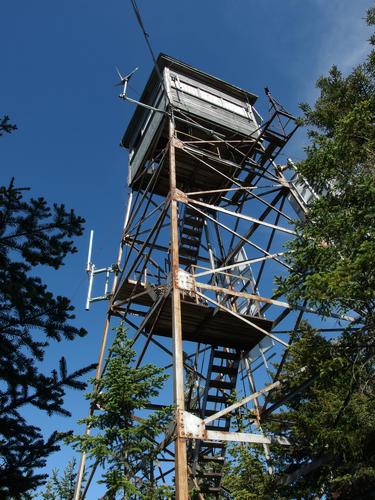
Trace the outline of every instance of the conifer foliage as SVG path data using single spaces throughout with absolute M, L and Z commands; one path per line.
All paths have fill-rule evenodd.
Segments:
M 291 393 L 296 394 L 275 413 L 263 418 L 262 426 L 269 432 L 285 435 L 291 443 L 290 447 L 271 446 L 271 463 L 274 474 L 269 475 L 264 462 L 252 447 L 235 449 L 233 465 L 228 468 L 225 483 L 235 498 L 333 498 L 342 500 L 375 498 L 375 269 L 375 34 L 370 40 L 372 50 L 364 63 L 355 67 L 346 77 L 334 66 L 328 76 L 320 78 L 317 83 L 320 94 L 314 106 L 302 105 L 305 124 L 309 129 L 309 145 L 306 150 L 306 158 L 297 168 L 321 195 L 312 205 L 305 220 L 297 224 L 298 237 L 289 244 L 291 251 L 289 260 L 292 270 L 288 277 L 279 281 L 279 290 L 287 295 L 291 302 L 303 302 L 325 314 L 351 315 L 357 319 L 343 333 L 327 338 L 305 323 L 294 335 L 286 360 L 279 374 L 282 384 L 280 389 L 272 393 L 271 402 L 278 402 Z M 375 6 L 367 12 L 367 24 L 375 26 Z M 303 384 L 304 390 L 297 392 Z
M 27 421 L 23 413 L 25 408 L 30 406 L 49 414 L 71 415 L 63 406 L 65 388 L 83 389 L 86 385 L 79 379 L 93 367 L 88 367 L 68 374 L 65 358 L 60 358 L 59 367 L 50 373 L 43 373 L 41 366 L 46 349 L 51 341 L 70 340 L 86 334 L 85 330 L 72 326 L 70 322 L 74 317 L 73 307 L 67 297 L 53 295 L 37 274 L 40 265 L 59 269 L 67 255 L 76 252 L 72 238 L 82 234 L 84 220 L 72 211 L 67 211 L 62 204 L 49 207 L 44 198 L 25 198 L 26 189 L 15 187 L 13 179 L 9 185 L 0 187 L 0 331 L 1 335 L 0 352 L 0 492 L 1 498 L 12 498 L 34 489 L 44 481 L 45 476 L 34 471 L 45 465 L 47 456 L 59 448 L 57 434 L 53 433 L 48 439 L 44 438 L 40 429 Z
M 17 127 L 16 125 L 11 123 L 8 115 L 3 115 L 0 119 L 0 138 L 4 133 L 4 132 L 9 134 L 18 128 Z
M 75 484 L 77 475 L 76 464 L 76 459 L 72 458 L 68 463 L 60 476 L 59 473 L 59 469 L 53 469 L 51 476 L 46 485 L 43 492 L 41 492 L 40 497 L 44 500 L 73 500 L 74 496 Z
M 136 367 L 134 363 L 136 354 L 132 346 L 132 341 L 127 338 L 124 326 L 119 326 L 116 337 L 110 350 L 108 363 L 100 380 L 93 379 L 94 389 L 87 397 L 95 409 L 94 414 L 80 422 L 88 425 L 93 433 L 83 435 L 71 436 L 67 439 L 77 450 L 86 452 L 93 461 L 94 467 L 104 469 L 98 483 L 105 484 L 106 490 L 105 498 L 111 499 L 120 498 L 167 498 L 170 493 L 170 488 L 156 486 L 154 472 L 155 462 L 159 449 L 158 436 L 162 434 L 171 418 L 171 408 L 167 407 L 150 412 L 147 408 L 151 399 L 157 397 L 167 377 L 163 369 L 151 364 Z

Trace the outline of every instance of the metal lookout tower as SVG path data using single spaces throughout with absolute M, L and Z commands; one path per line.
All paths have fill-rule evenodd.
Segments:
M 296 329 L 303 317 L 315 314 L 302 305 L 292 308 L 283 297 L 274 295 L 273 277 L 289 272 L 285 259 L 285 242 L 294 237 L 293 219 L 304 217 L 310 199 L 316 195 L 296 171 L 291 160 L 282 166 L 276 163 L 276 158 L 297 129 L 296 119 L 282 107 L 266 89 L 268 116 L 262 118 L 254 107 L 257 96 L 165 55 L 160 55 L 122 140 L 122 146 L 129 151 L 128 172 L 129 197 L 117 265 L 100 270 L 107 274 L 105 298 L 110 300 L 96 377 L 101 374 L 110 321 L 115 317 L 124 320 L 138 353 L 137 365 L 152 359 L 170 370 L 173 390 L 162 391 L 163 405 L 175 404 L 175 422 L 160 443 L 160 456 L 154 471 L 155 480 L 171 485 L 175 476 L 176 499 L 189 498 L 189 491 L 194 490 L 194 498 L 226 498 L 226 493 L 221 483 L 228 442 L 248 442 L 263 447 L 266 461 L 273 443 L 289 445 L 283 436 L 267 435 L 262 431 L 262 422 L 283 403 L 269 404 L 267 394 L 281 383 L 269 367 L 270 360 L 281 360 L 288 346 L 289 333 Z M 236 415 L 244 409 L 251 415 L 252 432 L 237 432 Z M 79 500 L 85 459 L 82 457 L 75 498 Z M 98 299 L 90 297 L 95 267 L 89 262 L 87 269 L 91 277 L 89 303 Z M 108 292 L 108 276 L 113 275 L 112 292 Z M 123 98 L 128 100 L 125 87 Z

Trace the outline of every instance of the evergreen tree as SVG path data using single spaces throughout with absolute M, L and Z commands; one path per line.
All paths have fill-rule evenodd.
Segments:
M 86 396 L 97 411 L 90 417 L 79 422 L 88 424 L 92 431 L 91 435 L 70 436 L 66 439 L 78 450 L 86 453 L 103 472 L 98 482 L 106 486 L 105 498 L 111 499 L 120 498 L 164 498 L 170 494 L 169 488 L 156 486 L 153 470 L 159 447 L 157 437 L 164 432 L 171 415 L 171 408 L 161 409 L 150 413 L 146 410 L 151 398 L 157 397 L 167 377 L 163 369 L 150 364 L 134 368 L 135 352 L 132 347 L 132 341 L 127 338 L 124 328 L 120 326 L 117 330 L 116 337 L 110 351 L 107 366 L 100 380 L 93 379 L 94 390 Z
M 375 490 L 375 429 L 374 362 L 365 355 L 366 349 L 358 349 L 357 340 L 349 333 L 333 342 L 326 339 L 312 328 L 305 324 L 299 334 L 295 336 L 288 358 L 281 373 L 282 387 L 272 395 L 271 402 L 276 402 L 286 395 L 296 390 L 307 381 L 312 381 L 310 385 L 285 404 L 282 410 L 263 422 L 262 428 L 270 434 L 283 435 L 290 441 L 290 446 L 271 445 L 271 462 L 266 464 L 257 446 L 236 446 L 232 451 L 233 460 L 229 465 L 224 484 L 236 499 L 254 498 L 271 499 L 285 498 L 312 499 L 319 498 L 362 499 L 373 498 Z M 274 472 L 273 476 L 267 473 L 267 465 L 272 465 Z
M 69 321 L 74 319 L 73 308 L 68 298 L 53 295 L 39 277 L 31 272 L 39 266 L 46 266 L 59 269 L 67 255 L 76 252 L 72 238 L 82 234 L 83 219 L 61 205 L 54 204 L 51 209 L 43 198 L 24 199 L 26 189 L 16 188 L 13 179 L 9 185 L 0 187 L 0 329 L 1 336 L 0 351 L 0 498 L 18 497 L 23 493 L 31 491 L 44 482 L 45 476 L 34 471 L 45 466 L 47 455 L 59 449 L 57 433 L 45 438 L 39 428 L 26 420 L 22 410 L 28 405 L 49 414 L 71 415 L 63 406 L 65 388 L 83 389 L 85 385 L 79 378 L 92 368 L 91 366 L 68 374 L 65 358 L 61 358 L 58 369 L 48 374 L 42 372 L 41 364 L 47 347 L 51 341 L 59 341 L 63 338 L 71 340 L 86 334 L 85 330 L 72 326 Z
M 375 166 L 375 50 L 372 49 L 366 61 L 358 66 L 346 77 L 334 66 L 328 76 L 320 78 L 316 84 L 321 93 L 314 106 L 302 105 L 305 123 L 309 128 L 310 143 L 306 150 L 306 158 L 297 168 L 321 195 L 312 205 L 305 221 L 297 223 L 297 238 L 289 244 L 291 251 L 289 260 L 292 270 L 288 277 L 279 281 L 279 290 L 287 294 L 290 302 L 303 302 L 325 314 L 335 313 L 354 315 L 357 319 L 343 333 L 330 340 L 305 324 L 292 340 L 292 346 L 280 374 L 282 387 L 271 394 L 271 401 L 277 401 L 309 380 L 308 388 L 289 401 L 262 424 L 268 431 L 286 435 L 291 443 L 290 447 L 271 446 L 274 475 L 268 475 L 264 464 L 253 447 L 240 447 L 234 449 L 234 461 L 228 470 L 225 482 L 235 498 L 318 498 L 362 499 L 375 498 L 375 396 L 374 392 L 375 370 Z M 367 12 L 367 24 L 375 25 L 375 6 Z M 369 41 L 375 47 L 375 34 Z
M 46 484 L 43 492 L 38 496 L 44 500 L 72 500 L 74 496 L 75 484 L 77 475 L 76 464 L 76 459 L 73 458 L 67 465 L 63 472 L 62 476 L 59 476 L 59 472 L 58 468 L 53 470 L 50 478 Z

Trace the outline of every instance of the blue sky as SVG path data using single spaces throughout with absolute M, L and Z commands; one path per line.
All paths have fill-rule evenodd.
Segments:
M 1 139 L 2 182 L 6 183 L 14 175 L 19 186 L 31 186 L 33 196 L 44 196 L 52 202 L 62 202 L 86 218 L 86 233 L 77 243 L 79 250 L 59 272 L 46 272 L 46 278 L 55 292 L 71 297 L 77 308 L 77 324 L 87 328 L 90 334 L 84 339 L 52 346 L 45 363 L 48 369 L 60 355 L 66 356 L 72 369 L 96 360 L 104 319 L 104 305 L 94 306 L 90 314 L 84 311 L 86 280 L 84 271 L 89 228 L 95 229 L 94 262 L 99 266 L 111 265 L 116 257 L 126 195 L 126 152 L 119 147 L 120 139 L 134 108 L 117 97 L 115 65 L 125 72 L 139 66 L 139 70 L 131 83 L 130 95 L 136 98 L 141 91 L 152 67 L 152 62 L 128 1 L 67 0 L 63 2 L 36 0 L 30 2 L 15 0 L 2 5 L 2 41 L 0 91 L 1 103 L 0 114 L 8 113 L 20 130 Z M 368 49 L 369 32 L 363 20 L 365 12 L 372 2 L 367 0 L 215 0 L 180 2 L 168 0 L 152 1 L 139 0 L 139 6 L 155 53 L 164 52 L 261 96 L 266 85 L 289 111 L 298 112 L 298 103 L 316 98 L 315 80 L 336 63 L 345 73 L 363 59 Z M 67 403 L 73 414 L 72 420 L 34 417 L 47 429 L 73 427 L 75 421 L 86 413 L 87 405 L 82 394 L 70 394 Z M 287 152 L 297 160 L 303 157 L 304 133 L 299 133 Z M 50 458 L 49 467 L 62 466 L 71 454 L 67 450 Z

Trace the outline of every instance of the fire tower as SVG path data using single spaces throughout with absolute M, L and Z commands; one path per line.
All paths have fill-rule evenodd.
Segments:
M 160 446 L 160 460 L 155 465 L 154 478 L 170 485 L 175 475 L 176 499 L 186 499 L 193 488 L 198 498 L 226 498 L 221 482 L 227 444 L 233 441 L 254 443 L 263 448 L 266 460 L 273 442 L 289 445 L 283 436 L 267 436 L 262 429 L 262 422 L 278 405 L 268 405 L 267 394 L 280 384 L 277 374 L 272 378 L 269 368 L 270 358 L 280 359 L 288 346 L 289 333 L 297 328 L 303 316 L 314 313 L 302 306 L 293 309 L 282 297 L 274 296 L 273 276 L 288 273 L 284 243 L 294 236 L 292 220 L 304 216 L 309 200 L 316 195 L 295 170 L 292 161 L 280 166 L 275 160 L 297 128 L 296 119 L 282 107 L 266 89 L 268 116 L 262 118 L 255 108 L 257 96 L 165 55 L 160 55 L 122 139 L 122 146 L 129 151 L 128 168 L 129 197 L 117 266 L 113 267 L 114 283 L 109 297 L 109 309 L 99 361 L 98 378 L 102 367 L 109 323 L 112 317 L 120 317 L 128 326 L 138 352 L 138 365 L 151 359 L 170 369 L 174 388 L 164 398 L 163 404 L 176 404 L 175 420 Z M 253 432 L 238 432 L 235 415 L 244 407 L 252 416 Z M 88 269 L 92 277 L 94 272 L 90 263 Z

